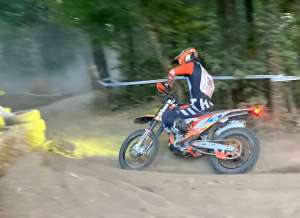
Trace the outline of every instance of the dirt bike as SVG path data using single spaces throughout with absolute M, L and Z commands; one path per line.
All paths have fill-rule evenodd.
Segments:
M 199 156 L 194 154 L 210 155 L 210 160 L 213 167 L 218 173 L 231 174 L 244 173 L 251 169 L 256 163 L 258 159 L 260 151 L 260 143 L 256 136 L 250 129 L 246 128 L 246 122 L 249 117 L 254 116 L 260 116 L 263 111 L 263 107 L 258 105 L 246 108 L 208 112 L 202 114 L 198 117 L 187 119 L 184 121 L 189 124 L 194 136 L 185 142 L 184 149 L 180 155 L 187 157 L 195 158 Z M 148 115 L 139 117 L 134 120 L 135 123 L 144 124 L 148 123 L 148 128 L 137 130 L 128 136 L 123 143 L 119 152 L 119 162 L 122 169 L 141 170 L 150 165 L 154 160 L 158 153 L 159 147 L 158 139 L 163 132 L 170 132 L 170 130 L 165 128 L 161 121 L 162 114 L 170 107 L 178 104 L 175 97 L 173 97 L 163 83 L 157 83 L 157 89 L 162 93 L 163 97 L 162 104 L 158 111 L 155 115 Z M 182 139 L 184 135 L 174 129 L 170 129 L 175 137 L 175 142 Z

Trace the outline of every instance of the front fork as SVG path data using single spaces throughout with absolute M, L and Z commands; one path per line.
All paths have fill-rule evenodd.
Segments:
M 156 120 L 152 120 L 149 124 L 149 126 L 146 130 L 145 128 L 145 132 L 143 135 L 140 139 L 138 143 L 134 146 L 135 150 L 140 154 L 148 154 L 148 153 L 151 149 L 153 145 L 153 141 L 149 144 L 148 145 L 142 146 L 147 139 L 152 135 L 154 135 L 157 140 L 161 134 L 162 133 L 164 129 L 163 125 L 160 126 L 156 132 L 155 133 L 155 128 L 159 122 Z
M 139 154 L 146 154 L 149 152 L 153 145 L 153 142 L 152 142 L 148 145 L 145 146 L 147 147 L 141 146 L 153 133 L 155 137 L 157 139 L 158 139 L 164 129 L 163 125 L 161 121 L 162 115 L 169 107 L 171 105 L 175 103 L 175 100 L 169 99 L 163 107 L 161 107 L 159 111 L 155 117 L 149 124 L 148 128 L 144 130 L 146 131 L 145 132 L 139 141 L 135 146 L 135 150 L 137 150 Z M 161 125 L 156 132 L 154 131 L 158 123 L 161 123 Z

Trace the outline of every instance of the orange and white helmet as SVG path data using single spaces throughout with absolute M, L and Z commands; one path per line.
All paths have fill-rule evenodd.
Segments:
M 177 56 L 176 56 L 172 62 L 172 64 L 177 64 L 182 65 L 192 61 L 198 58 L 198 54 L 196 49 L 194 48 L 188 48 L 181 51 L 181 53 Z

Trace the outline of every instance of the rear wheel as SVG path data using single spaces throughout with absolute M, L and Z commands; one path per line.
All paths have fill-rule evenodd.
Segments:
M 121 168 L 125 169 L 136 170 L 141 170 L 150 165 L 154 160 L 158 152 L 159 148 L 158 141 L 155 135 L 154 134 L 150 134 L 144 141 L 141 145 L 138 145 L 138 143 L 143 136 L 145 132 L 145 130 L 137 130 L 127 137 L 123 143 L 120 149 L 119 156 L 119 161 Z
M 259 141 L 253 132 L 247 129 L 243 128 L 234 128 L 226 131 L 217 137 L 216 140 L 225 140 L 234 144 L 231 145 L 235 146 L 234 143 L 236 143 L 238 147 L 242 150 L 240 152 L 240 156 L 234 159 L 223 160 L 219 159 L 214 156 L 211 157 L 211 163 L 216 171 L 220 173 L 229 174 L 235 174 L 244 173 L 250 170 L 256 163 L 259 157 L 260 149 Z

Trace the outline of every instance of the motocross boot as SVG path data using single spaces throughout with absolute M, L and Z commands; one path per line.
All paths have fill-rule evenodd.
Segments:
M 188 128 L 188 124 L 181 118 L 177 118 L 179 119 L 176 119 L 173 125 L 172 130 L 173 133 L 169 134 L 169 149 L 176 155 L 178 155 L 183 156 L 184 150 L 184 148 L 181 143 L 176 143 L 179 141 L 180 141 L 183 136 L 185 132 Z
M 195 158 L 202 157 L 202 153 L 198 151 L 193 147 L 191 145 L 179 144 L 170 144 L 169 142 L 169 148 L 171 152 L 172 152 L 176 155 L 186 157 L 191 157 Z
M 169 132 L 168 134 L 169 138 L 169 150 L 175 154 L 176 155 L 183 156 L 184 151 L 184 147 L 180 145 L 175 142 L 175 136 L 173 132 Z M 176 139 L 179 135 L 180 134 L 176 134 Z
M 185 134 L 188 130 L 190 126 L 190 125 L 186 123 L 184 119 L 180 118 L 179 118 L 175 120 L 173 127 L 181 134 Z

